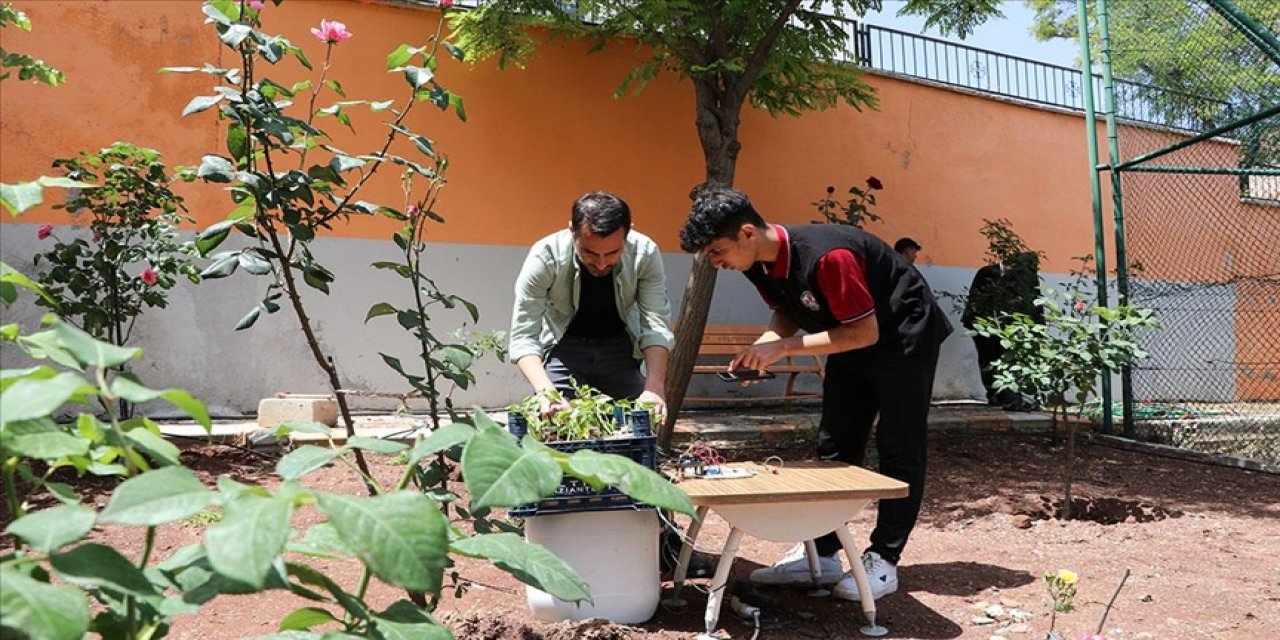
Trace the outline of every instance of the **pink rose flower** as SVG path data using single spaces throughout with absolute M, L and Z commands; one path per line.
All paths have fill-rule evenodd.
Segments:
M 336 44 L 352 37 L 353 33 L 348 32 L 344 23 L 335 21 L 322 20 L 319 28 L 311 28 L 311 33 L 322 42 L 329 44 Z
M 1076 312 L 1081 313 L 1085 311 L 1087 307 L 1086 303 L 1082 300 L 1075 302 L 1074 308 Z
M 1107 640 L 1105 636 L 1098 634 L 1091 634 L 1082 636 L 1081 640 Z
M 247 0 L 247 3 L 250 8 L 256 11 L 262 11 L 265 7 L 264 0 Z
M 52 234 L 53 228 L 51 224 L 46 223 L 41 225 L 38 229 L 37 234 L 38 239 L 43 240 L 47 238 Z
M 453 0 L 440 0 L 440 7 L 443 9 L 447 9 L 453 7 Z
M 158 280 L 158 271 L 151 267 L 146 267 L 141 273 L 139 277 L 147 286 L 154 286 Z
M 415 204 L 410 204 L 406 210 L 406 214 L 410 216 L 416 216 L 419 212 L 419 207 Z

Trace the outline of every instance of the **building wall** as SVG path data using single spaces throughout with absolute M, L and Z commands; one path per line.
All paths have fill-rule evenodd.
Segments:
M 640 96 L 610 97 L 639 54 L 628 44 L 589 54 L 588 43 L 551 43 L 523 70 L 500 71 L 488 63 L 473 67 L 443 59 L 437 77 L 466 100 L 467 123 L 420 103 L 410 118 L 451 160 L 448 184 L 438 206 L 448 223 L 433 229 L 428 269 L 444 289 L 473 300 L 481 309 L 480 331 L 507 328 L 512 284 L 529 243 L 567 223 L 569 204 L 584 191 L 614 190 L 632 205 L 638 227 L 662 245 L 673 305 L 679 304 L 691 262 L 677 247 L 689 189 L 703 179 L 702 156 L 693 125 L 693 92 L 670 75 L 655 79 Z M 1045 276 L 1060 279 L 1074 266 L 1070 257 L 1092 253 L 1093 239 L 1082 118 L 882 76 L 867 76 L 880 93 L 880 110 L 859 112 L 845 106 L 790 119 L 752 110 L 744 115 L 737 182 L 772 222 L 806 223 L 819 217 L 812 205 L 831 184 L 841 193 L 875 175 L 885 184 L 875 211 L 886 219 L 868 229 L 889 242 L 908 234 L 924 245 L 920 267 L 936 290 L 961 293 L 983 260 L 982 219 L 1008 218 L 1030 246 L 1046 251 Z M 162 150 L 169 165 L 196 165 L 203 154 L 222 151 L 224 131 L 211 112 L 179 118 L 190 98 L 211 93 L 209 76 L 157 74 L 161 66 L 231 65 L 232 55 L 202 22 L 197 3 L 48 0 L 26 6 L 36 31 L 5 33 L 5 46 L 43 58 L 67 72 L 68 83 L 58 89 L 6 80 L 0 96 L 0 179 L 10 183 L 48 173 L 50 160 L 123 139 Z M 151 312 L 141 320 L 135 342 L 147 351 L 142 377 L 190 389 L 225 413 L 252 411 L 258 399 L 280 391 L 318 391 L 325 386 L 287 309 L 247 331 L 232 332 L 235 322 L 260 298 L 265 282 L 241 275 L 176 289 L 170 308 Z M 406 299 L 397 279 L 366 265 L 391 256 L 393 223 L 381 218 L 358 218 L 317 242 L 314 250 L 338 277 L 328 297 L 308 291 L 311 314 L 350 388 L 401 392 L 404 384 L 380 361 L 379 352 L 409 356 L 409 339 L 387 317 L 363 324 L 369 304 Z M 325 48 L 306 31 L 322 18 L 342 20 L 356 36 L 335 48 L 331 74 L 354 100 L 405 96 L 408 87 L 399 74 L 382 74 L 386 54 L 402 42 L 421 43 L 437 28 L 438 11 L 384 3 L 316 0 L 266 8 L 268 33 L 279 28 L 319 66 Z M 78 221 L 45 206 L 0 225 L 0 257 L 17 268 L 30 269 L 36 224 L 52 222 L 63 235 Z M 945 345 L 934 394 L 940 398 L 980 397 L 981 389 L 971 342 L 957 332 Z M 517 400 L 527 389 L 512 365 L 484 359 L 475 388 L 454 393 L 454 404 L 498 406 Z M 720 274 L 710 322 L 765 322 L 767 311 L 740 275 Z M 339 148 L 361 153 L 379 146 L 385 131 L 375 115 L 354 112 L 354 135 L 330 119 L 318 121 Z M 199 228 L 222 219 L 232 206 L 218 185 L 182 185 Z M 374 202 L 401 203 L 397 176 L 387 171 L 360 197 Z M 288 60 L 258 71 L 286 86 L 309 76 Z M 38 312 L 17 306 L 6 314 L 30 321 Z M 439 331 L 461 326 L 461 319 L 437 319 Z M 708 390 L 719 388 L 712 380 L 694 380 Z

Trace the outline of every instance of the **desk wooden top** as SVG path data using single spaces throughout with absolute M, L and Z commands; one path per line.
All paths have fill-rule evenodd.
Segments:
M 721 479 L 681 479 L 677 485 L 687 493 L 695 506 L 705 506 L 786 502 L 808 502 L 853 499 L 886 499 L 907 497 L 908 484 L 859 467 L 831 461 L 788 462 L 779 466 L 765 466 L 755 463 L 735 463 L 723 465 L 724 467 L 754 469 L 758 474 L 747 478 Z

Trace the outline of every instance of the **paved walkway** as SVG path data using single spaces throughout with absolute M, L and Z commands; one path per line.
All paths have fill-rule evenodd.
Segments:
M 677 444 L 700 439 L 716 446 L 784 446 L 814 440 L 820 415 L 816 403 L 792 407 L 748 407 L 686 410 L 677 424 L 674 440 Z M 944 403 L 933 406 L 928 427 L 933 434 L 964 432 L 1020 432 L 1043 433 L 1052 428 L 1049 414 L 1007 412 L 972 403 Z M 418 415 L 377 414 L 355 416 L 357 435 L 411 442 L 420 434 L 428 433 L 425 417 Z M 212 440 L 249 446 L 276 447 L 275 438 L 254 421 L 215 421 Z M 190 422 L 161 423 L 162 432 L 171 436 L 203 439 L 207 436 L 201 427 Z M 326 436 L 310 433 L 293 433 L 294 442 L 323 442 Z M 345 440 L 345 432 L 341 428 L 333 430 L 332 437 L 337 443 Z M 495 411 L 489 415 L 499 423 L 505 423 L 505 412 Z

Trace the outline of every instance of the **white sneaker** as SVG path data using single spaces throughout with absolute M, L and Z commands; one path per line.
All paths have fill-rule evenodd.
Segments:
M 811 576 L 804 543 L 800 543 L 794 547 L 781 559 L 771 566 L 754 570 L 750 575 L 750 582 L 760 585 L 785 586 L 807 586 L 815 583 Z M 818 564 L 821 574 L 815 584 L 823 586 L 829 586 L 839 581 L 842 574 L 842 567 L 838 556 L 818 556 Z
M 869 551 L 864 554 L 861 559 L 871 586 L 873 599 L 879 599 L 885 595 L 896 592 L 898 588 L 898 580 L 896 566 L 892 563 L 882 558 L 878 553 Z M 860 601 L 860 592 L 856 581 L 852 573 L 846 573 L 833 589 L 833 595 L 838 598 L 855 601 Z

